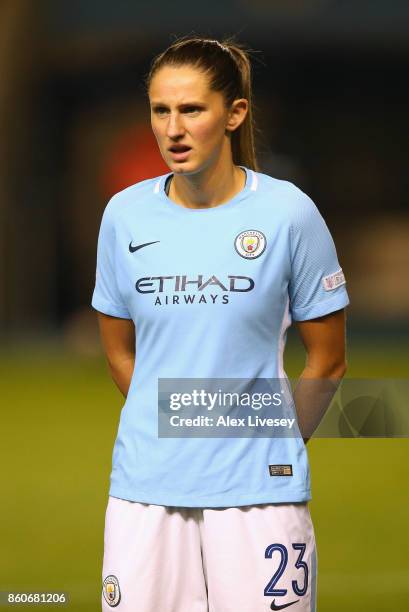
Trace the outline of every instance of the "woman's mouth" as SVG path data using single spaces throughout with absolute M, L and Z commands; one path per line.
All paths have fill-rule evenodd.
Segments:
M 178 144 L 179 145 L 172 145 L 168 150 L 175 161 L 184 161 L 188 157 L 190 150 L 191 152 L 191 147 L 190 147 L 186 145 L 182 145 Z

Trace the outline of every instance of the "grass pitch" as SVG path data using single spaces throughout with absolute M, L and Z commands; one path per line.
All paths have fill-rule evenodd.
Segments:
M 33 348 L 0 356 L 0 368 L 2 372 L 2 473 L 0 591 L 67 591 L 71 600 L 63 609 L 74 612 L 100 612 L 100 599 L 104 516 L 107 499 L 112 449 L 116 434 L 122 399 L 109 377 L 103 358 L 83 358 L 60 351 Z M 307 445 L 311 467 L 313 500 L 310 504 L 318 547 L 318 611 L 323 612 L 371 612 L 407 609 L 409 593 L 408 519 L 409 439 L 314 439 Z M 350 343 L 348 377 L 408 377 L 406 347 L 396 342 L 361 341 Z M 290 340 L 286 353 L 286 371 L 291 378 L 302 371 L 304 357 L 299 345 Z M 48 609 L 55 606 L 38 606 L 37 609 Z

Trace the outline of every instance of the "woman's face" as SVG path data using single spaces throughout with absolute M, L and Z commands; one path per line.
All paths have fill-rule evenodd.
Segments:
M 224 147 L 230 147 L 225 132 L 234 122 L 234 118 L 225 105 L 223 94 L 210 90 L 207 76 L 200 70 L 188 65 L 176 67 L 164 65 L 152 78 L 149 90 L 152 128 L 165 162 L 174 174 L 194 174 L 206 168 L 219 158 Z

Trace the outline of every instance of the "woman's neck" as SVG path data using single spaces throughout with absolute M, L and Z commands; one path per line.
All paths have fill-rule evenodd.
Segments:
M 230 200 L 245 187 L 246 175 L 245 171 L 232 163 L 222 168 L 210 167 L 196 174 L 190 175 L 184 175 L 174 174 L 169 189 L 169 198 L 176 203 L 188 208 L 208 208 L 215 207 Z

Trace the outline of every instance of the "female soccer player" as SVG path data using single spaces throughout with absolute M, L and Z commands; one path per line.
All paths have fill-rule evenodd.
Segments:
M 124 612 L 255 612 L 290 608 L 296 612 L 315 612 L 317 562 L 314 532 L 309 511 L 310 479 L 305 443 L 319 420 L 320 403 L 297 387 L 294 397 L 298 417 L 299 435 L 275 436 L 163 437 L 158 434 L 158 392 L 162 379 L 284 379 L 283 359 L 286 331 L 292 320 L 296 321 L 308 356 L 300 381 L 341 379 L 345 371 L 344 338 L 344 308 L 349 302 L 331 234 L 312 200 L 292 183 L 258 173 L 254 149 L 249 56 L 235 43 L 192 37 L 176 41 L 154 60 L 147 81 L 153 133 L 171 173 L 138 183 L 113 196 L 103 214 L 98 242 L 96 283 L 91 305 L 98 311 L 101 337 L 113 379 L 125 397 L 115 446 L 105 527 L 102 606 L 105 611 L 115 607 Z

